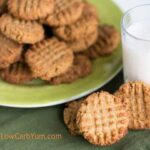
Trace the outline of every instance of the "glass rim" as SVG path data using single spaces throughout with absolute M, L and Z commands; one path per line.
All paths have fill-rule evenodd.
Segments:
M 138 37 L 133 34 L 129 32 L 128 31 L 126 27 L 125 26 L 125 19 L 127 15 L 135 9 L 140 7 L 149 6 L 150 6 L 150 2 L 149 4 L 145 4 L 137 6 L 134 7 L 130 9 L 125 12 L 122 18 L 121 24 L 122 28 L 128 35 L 137 40 L 143 41 L 150 42 L 150 39 L 146 39 Z

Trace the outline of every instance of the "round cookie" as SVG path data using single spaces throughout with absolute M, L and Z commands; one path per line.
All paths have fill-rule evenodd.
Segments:
M 71 134 L 74 135 L 80 134 L 76 125 L 76 117 L 78 110 L 79 109 L 81 104 L 83 101 L 84 100 L 82 100 L 78 101 L 70 102 L 64 110 L 63 117 L 64 117 L 64 121 Z
M 63 74 L 62 74 L 59 76 L 55 77 L 51 79 L 50 83 L 55 85 L 63 83 L 71 83 L 75 81 L 80 78 L 83 78 L 90 74 L 92 70 L 92 66 L 91 62 L 86 56 L 82 55 L 78 55 L 76 56 L 75 56 L 73 65 L 70 67 L 68 71 Z
M 77 53 L 85 51 L 91 46 L 95 43 L 98 37 L 98 32 L 99 34 L 98 30 L 96 31 L 84 38 L 79 40 L 68 42 L 67 43 L 71 48 L 75 54 L 76 53 Z
M 52 13 L 54 9 L 54 0 L 18 0 L 20 1 L 16 0 L 8 0 L 8 9 L 11 14 L 16 17 L 24 20 L 37 20 L 37 19 L 46 17 L 47 15 Z
M 9 0 L 0 0 L 0 15 L 4 13 L 5 11 L 6 13 L 7 7 L 7 1 Z
M 25 83 L 32 80 L 33 79 L 32 74 L 32 73 L 29 68 L 25 63 L 21 62 L 18 62 L 11 65 L 11 66 L 7 68 L 0 71 L 0 78 L 5 81 L 9 83 L 16 84 L 20 84 Z
M 120 42 L 120 35 L 118 31 L 116 30 L 114 26 L 106 25 L 104 25 L 99 27 L 99 35 L 97 40 L 95 44 L 90 47 L 86 52 L 85 50 L 85 54 L 90 58 L 93 59 L 98 58 L 98 57 L 112 54 L 116 49 Z
M 131 83 L 127 83 L 121 86 L 119 90 L 115 93 L 115 96 L 119 97 L 124 104 L 126 109 L 129 114 L 129 128 L 132 129 L 150 129 L 150 85 L 140 82 L 129 82 Z
M 62 42 L 55 38 L 51 38 L 38 43 L 32 46 L 31 49 L 28 50 L 26 54 L 26 61 L 31 68 L 32 72 L 34 73 L 34 77 L 38 77 L 43 79 L 44 80 L 49 80 L 54 77 L 64 73 L 70 68 L 73 62 L 73 54 L 71 49 L 63 42 Z
M 9 39 L 0 33 L 0 69 L 6 68 L 10 66 L 9 65 L 17 61 L 21 58 L 21 54 L 23 49 L 23 45 L 17 43 Z
M 44 30 L 42 26 L 38 23 L 33 21 L 31 22 L 29 21 L 19 20 L 15 18 L 8 14 L 5 14 L 0 17 L 0 30 L 2 33 L 3 34 L 9 38 L 19 43 L 32 44 L 33 44 L 40 41 L 44 38 Z
M 98 21 L 97 16 L 94 12 L 93 10 L 93 6 L 89 5 L 90 4 L 85 4 L 84 7 L 83 13 L 81 17 L 73 24 L 64 26 L 57 27 L 53 29 L 54 34 L 60 38 L 66 41 L 71 41 L 83 39 L 87 37 L 89 35 L 95 32 L 96 30 L 97 32 Z
M 104 146 L 110 145 L 116 143 L 126 135 L 128 131 L 128 123 L 129 121 L 127 113 L 124 108 L 122 103 L 119 98 L 116 97 L 106 92 L 103 92 L 99 93 L 95 93 L 89 96 L 81 105 L 78 111 L 76 118 L 77 122 L 76 123 L 80 132 L 86 140 L 95 145 Z
M 46 24 L 47 24 L 51 26 L 62 26 L 71 24 L 77 21 L 81 15 L 83 10 L 84 5 L 82 1 L 83 0 L 55 0 L 55 8 L 53 13 L 48 15 L 45 19 L 41 20 L 43 22 Z

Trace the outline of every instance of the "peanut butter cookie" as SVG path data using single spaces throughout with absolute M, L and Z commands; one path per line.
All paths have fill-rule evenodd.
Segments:
M 85 51 L 96 42 L 98 37 L 98 32 L 99 34 L 98 30 L 94 30 L 96 31 L 86 37 L 82 39 L 69 42 L 66 43 L 70 46 L 74 53 L 79 53 Z
M 25 63 L 21 62 L 18 62 L 11 65 L 11 66 L 7 68 L 0 71 L 0 78 L 5 81 L 9 83 L 16 84 L 20 84 L 25 83 L 32 80 L 33 79 L 32 74 L 32 73 L 29 68 Z
M 128 130 L 128 123 L 129 121 L 127 113 L 124 108 L 122 103 L 119 98 L 116 97 L 106 92 L 102 92 L 100 93 L 95 93 L 91 95 L 83 102 L 82 103 L 78 111 L 76 118 L 77 122 L 76 123 L 80 133 L 82 134 L 84 138 L 94 145 L 105 146 L 113 144 L 117 142 L 121 139 L 127 134 Z
M 83 0 L 55 0 L 55 9 L 53 13 L 49 14 L 46 18 L 41 20 L 43 22 L 51 26 L 62 26 L 71 24 L 77 21 L 81 15 L 83 10 L 84 5 L 82 1 Z
M 82 55 L 78 55 L 76 56 L 75 57 L 74 62 L 73 64 L 68 71 L 61 75 L 53 78 L 51 79 L 50 83 L 55 84 L 67 83 L 71 83 L 75 81 L 80 78 L 83 78 L 90 74 L 92 70 L 92 65 L 90 61 L 86 56 Z
M 8 8 L 10 13 L 14 16 L 20 19 L 29 20 L 37 20 L 37 19 L 46 17 L 47 15 L 52 13 L 54 9 L 54 0 L 18 0 L 20 1 L 16 0 L 8 0 Z
M 76 101 L 70 102 L 64 110 L 63 117 L 64 117 L 64 121 L 69 130 L 72 135 L 76 135 L 79 134 L 78 127 L 77 129 L 76 122 L 76 117 L 79 107 L 80 109 L 81 103 L 84 101 L 82 100 L 78 101 Z
M 50 38 L 52 39 L 48 39 L 34 45 L 27 51 L 26 56 L 26 61 L 31 68 L 32 72 L 33 70 L 34 77 L 38 77 L 43 79 L 44 80 L 49 80 L 54 77 L 64 73 L 70 68 L 73 62 L 73 54 L 71 49 L 63 42 L 62 42 L 55 38 Z
M 129 82 L 131 83 L 127 83 L 121 86 L 119 90 L 115 93 L 115 96 L 119 97 L 124 104 L 126 109 L 129 114 L 129 128 L 132 129 L 150 129 L 150 85 L 140 82 Z
M 93 7 L 90 5 L 85 4 L 84 7 L 83 13 L 81 17 L 73 24 L 59 27 L 54 28 L 53 30 L 55 35 L 62 39 L 66 41 L 71 41 L 83 39 L 87 37 L 89 35 L 95 32 L 96 30 L 97 32 L 98 22 L 97 16 L 94 12 L 93 14 L 94 10 L 93 12 Z
M 40 41 L 44 38 L 44 31 L 43 27 L 39 23 L 32 21 L 33 22 L 27 21 L 19 20 L 15 18 L 8 14 L 5 14 L 0 17 L 0 30 L 2 33 L 3 34 L 9 38 L 10 38 L 15 41 L 19 43 L 32 44 L 33 44 Z
M 21 58 L 22 48 L 23 50 L 23 45 L 17 43 L 9 39 L 0 33 L 0 69 L 6 68 L 10 66 L 10 64 L 11 64 L 17 61 Z
M 104 25 L 99 27 L 99 36 L 96 43 L 90 47 L 86 52 L 85 50 L 85 54 L 90 58 L 93 59 L 98 58 L 98 57 L 112 54 L 116 49 L 120 42 L 120 35 L 117 30 L 116 30 L 114 26 L 106 25 Z

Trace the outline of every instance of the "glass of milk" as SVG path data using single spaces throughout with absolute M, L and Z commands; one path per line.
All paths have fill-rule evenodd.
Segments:
M 150 83 L 150 4 L 146 5 L 139 6 L 129 10 L 124 16 L 122 20 L 122 34 L 123 54 L 123 60 L 124 72 L 124 76 L 125 82 L 134 81 L 142 81 L 148 83 Z

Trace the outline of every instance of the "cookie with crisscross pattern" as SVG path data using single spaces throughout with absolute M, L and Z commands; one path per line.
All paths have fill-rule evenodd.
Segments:
M 85 38 L 90 34 L 95 33 L 93 32 L 97 31 L 98 23 L 97 14 L 95 14 L 93 10 L 93 6 L 89 5 L 90 4 L 85 4 L 84 7 L 83 13 L 81 17 L 74 23 L 70 25 L 63 26 L 57 27 L 53 29 L 55 35 L 62 39 L 66 41 L 70 41 L 79 40 L 83 38 Z
M 64 117 L 64 121 L 69 130 L 72 135 L 76 135 L 80 133 L 79 132 L 76 124 L 76 117 L 79 107 L 80 109 L 81 103 L 84 101 L 82 100 L 80 100 L 78 101 L 69 102 L 71 103 L 67 104 L 67 106 L 64 110 L 63 117 Z
M 77 21 L 81 15 L 83 10 L 84 5 L 82 1 L 83 0 L 55 0 L 55 8 L 53 13 L 49 14 L 46 18 L 41 20 L 41 22 L 43 22 L 51 26 L 62 26 L 71 24 Z
M 124 104 L 126 109 L 129 114 L 129 128 L 132 129 L 145 129 L 150 128 L 150 85 L 140 82 L 129 82 L 131 83 L 127 83 L 121 86 L 119 90 L 115 93 L 115 96 L 119 97 Z
M 70 68 L 73 62 L 73 53 L 72 51 L 64 42 L 60 41 L 56 38 L 50 38 L 52 39 L 47 39 L 34 45 L 27 51 L 26 56 L 26 61 L 31 68 L 35 77 L 39 77 L 45 80 L 49 80 L 54 77 L 64 73 Z
M 119 98 L 116 97 L 106 92 L 102 92 L 100 93 L 95 93 L 89 96 L 81 105 L 78 111 L 76 119 L 77 119 L 77 124 L 79 131 L 83 136 L 83 137 L 91 143 L 97 145 L 104 146 L 109 145 L 115 143 L 125 136 L 127 134 L 128 128 L 128 123 L 129 121 L 127 113 L 124 108 L 122 103 Z
M 38 23 L 34 21 L 28 21 L 20 20 L 11 16 L 12 15 L 7 14 L 3 14 L 0 18 L 0 31 L 7 37 L 19 43 L 32 44 L 33 44 L 40 41 L 44 38 L 44 30 L 42 26 Z
M 87 57 L 83 55 L 76 55 L 74 59 L 73 65 L 69 68 L 69 70 L 63 74 L 62 74 L 59 76 L 55 77 L 51 79 L 50 83 L 55 84 L 67 83 L 71 83 L 77 80 L 78 79 L 83 78 L 90 74 L 92 71 L 92 66 L 91 62 L 88 57 Z
M 37 20 L 37 19 L 46 17 L 47 15 L 52 13 L 54 9 L 54 0 L 8 0 L 8 8 L 10 13 L 14 16 L 21 19 L 28 20 Z
M 15 63 L 11 65 L 9 65 L 11 66 L 7 68 L 0 71 L 0 75 L 1 79 L 9 83 L 16 84 L 22 84 L 32 80 L 33 78 L 32 73 L 27 65 L 28 64 L 26 64 L 22 62 L 18 62 L 16 63 Z
M 17 61 L 21 58 L 21 54 L 23 49 L 23 45 L 17 43 L 9 39 L 0 33 L 0 69 L 6 68 L 10 66 L 10 64 L 11 64 Z
M 119 33 L 114 26 L 108 25 L 101 25 L 103 26 L 99 26 L 99 35 L 96 42 L 86 51 L 85 50 L 85 54 L 90 58 L 93 59 L 98 58 L 98 57 L 112 54 L 116 49 L 120 42 L 120 35 Z
M 68 42 L 66 43 L 70 46 L 74 53 L 78 53 L 83 52 L 85 51 L 97 41 L 99 31 L 98 33 L 98 29 L 96 30 L 91 34 L 87 35 L 87 37 L 83 38 L 82 38 L 78 40 Z

